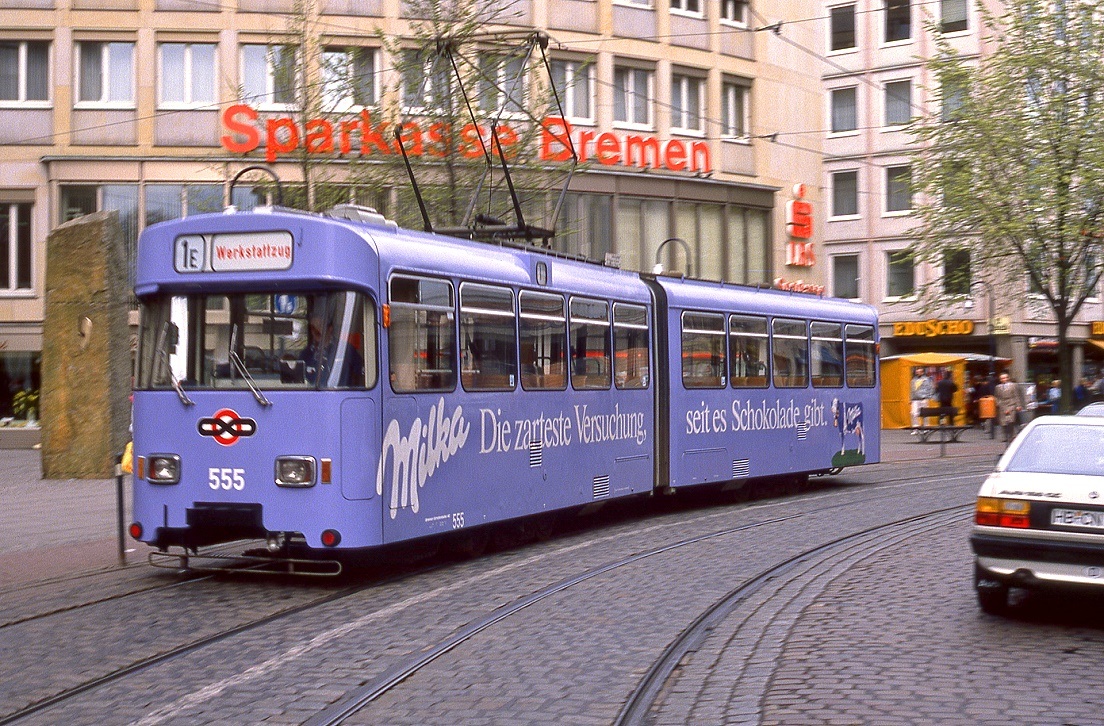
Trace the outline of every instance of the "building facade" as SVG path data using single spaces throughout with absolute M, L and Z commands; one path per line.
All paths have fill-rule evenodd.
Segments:
M 0 246 L 8 272 L 0 287 L 0 417 L 11 416 L 14 392 L 38 388 L 47 234 L 61 222 L 92 211 L 118 210 L 129 249 L 131 276 L 137 236 L 144 227 L 162 220 L 263 202 L 251 188 L 230 189 L 228 181 L 244 167 L 268 161 L 285 183 L 303 179 L 295 159 L 276 153 L 289 142 L 286 128 L 267 138 L 268 123 L 297 111 L 296 33 L 306 20 L 316 30 L 325 66 L 308 75 L 326 85 L 335 66 L 354 82 L 325 96 L 330 129 L 352 128 L 355 136 L 314 140 L 314 149 L 341 162 L 345 153 L 396 154 L 394 146 L 373 144 L 370 114 L 381 120 L 389 103 L 411 103 L 394 54 L 412 49 L 418 4 L 397 0 L 320 0 L 317 5 L 289 0 L 0 0 Z M 790 43 L 812 48 L 819 35 L 814 23 L 795 23 L 782 37 L 768 28 L 780 19 L 817 17 L 817 1 L 667 0 L 517 0 L 493 30 L 538 29 L 550 35 L 551 74 L 564 100 L 566 128 L 587 162 L 574 177 L 560 219 L 559 248 L 601 259 L 611 252 L 624 268 L 648 270 L 658 261 L 698 276 L 742 283 L 816 285 L 828 282 L 815 253 L 821 242 L 825 203 L 821 198 L 822 82 Z M 392 185 L 369 195 L 349 189 L 348 201 L 380 205 L 389 216 L 401 211 L 407 179 L 397 174 Z M 671 236 L 687 242 L 672 251 L 659 248 Z M 363 119 L 362 127 L 341 126 L 342 120 Z
M 1050 380 L 1058 374 L 1055 321 L 1041 296 L 1032 295 L 1026 275 L 1022 281 L 987 281 L 966 250 L 950 250 L 934 263 L 915 261 L 910 253 L 915 240 L 914 200 L 909 190 L 912 138 L 905 129 L 913 117 L 932 111 L 942 114 L 949 110 L 937 107 L 936 81 L 924 64 L 936 51 L 934 34 L 940 34 L 966 59 L 980 59 L 989 50 L 978 4 L 969 0 L 912 1 L 906 0 L 859 0 L 822 5 L 821 68 L 825 92 L 824 195 L 827 204 L 824 241 L 831 294 L 875 304 L 881 315 L 882 357 L 921 352 L 967 353 L 1005 358 L 1015 379 L 1022 381 Z M 1092 377 L 1101 371 L 1104 306 L 1099 295 L 1084 306 L 1071 333 L 1075 370 Z M 997 0 L 982 3 L 998 17 L 1002 8 Z M 972 363 L 974 373 L 988 372 L 987 361 Z

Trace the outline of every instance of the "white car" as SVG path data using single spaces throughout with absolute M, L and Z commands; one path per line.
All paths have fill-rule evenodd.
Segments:
M 1059 588 L 1098 588 L 1104 593 L 1104 417 L 1082 416 L 1048 416 L 1031 421 L 1013 441 L 979 491 L 971 542 L 975 557 L 975 586 L 980 607 L 987 613 L 999 614 L 1007 610 L 1009 587 L 1032 589 Z

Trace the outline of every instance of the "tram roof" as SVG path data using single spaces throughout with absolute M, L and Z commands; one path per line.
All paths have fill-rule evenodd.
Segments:
M 824 319 L 835 321 L 877 324 L 877 313 L 873 307 L 838 298 L 826 298 L 810 294 L 745 285 L 669 277 L 658 277 L 657 282 L 665 289 L 671 308 L 691 308 L 705 311 L 740 312 Z

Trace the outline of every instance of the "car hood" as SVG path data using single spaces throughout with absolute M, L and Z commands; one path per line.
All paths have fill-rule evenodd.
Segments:
M 1009 472 L 1005 471 L 992 473 L 983 484 L 979 492 L 980 496 L 1031 499 L 1086 505 L 1104 506 L 1104 476 L 1058 474 L 1031 472 Z

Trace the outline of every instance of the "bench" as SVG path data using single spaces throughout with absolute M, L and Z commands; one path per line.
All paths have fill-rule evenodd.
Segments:
M 940 425 L 938 426 L 926 426 L 908 427 L 910 431 L 916 432 L 919 437 L 919 443 L 939 443 L 942 441 L 954 443 L 960 441 L 961 434 L 972 427 L 964 425 Z M 930 440 L 932 435 L 937 432 L 945 432 L 934 440 Z

